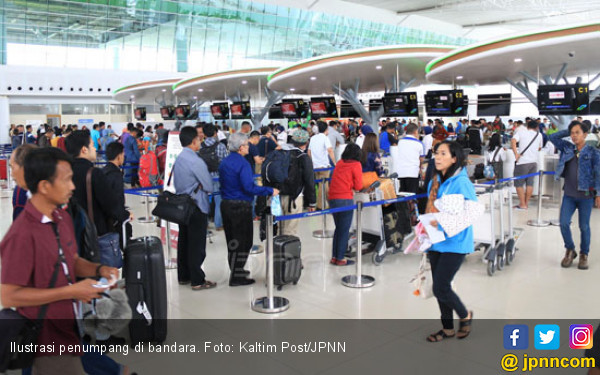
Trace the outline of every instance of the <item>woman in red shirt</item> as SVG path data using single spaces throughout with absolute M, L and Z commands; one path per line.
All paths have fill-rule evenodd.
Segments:
M 328 197 L 330 208 L 338 208 L 353 205 L 353 191 L 357 191 L 362 189 L 362 178 L 361 151 L 360 147 L 355 144 L 350 144 L 345 148 L 340 161 L 336 164 L 330 184 Z M 334 233 L 331 264 L 338 266 L 344 266 L 354 264 L 354 261 L 345 259 L 345 255 L 348 245 L 349 233 L 353 215 L 353 211 L 343 211 L 345 212 L 334 213 L 333 216 L 336 228 Z

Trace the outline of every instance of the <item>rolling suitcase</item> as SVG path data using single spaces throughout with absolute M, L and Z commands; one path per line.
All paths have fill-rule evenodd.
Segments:
M 273 238 L 274 274 L 274 285 L 277 285 L 279 291 L 285 285 L 292 283 L 292 284 L 296 285 L 301 275 L 302 270 L 301 251 L 301 243 L 299 238 L 295 236 L 283 235 Z
M 147 236 L 131 240 L 125 251 L 124 275 L 126 283 L 126 290 L 133 315 L 129 327 L 132 344 L 143 342 L 162 342 L 166 339 L 167 329 L 167 296 L 165 266 L 162 244 L 159 238 Z

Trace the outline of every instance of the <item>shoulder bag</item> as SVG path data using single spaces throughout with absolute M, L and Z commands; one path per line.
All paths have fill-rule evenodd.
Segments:
M 28 345 L 36 345 L 49 304 L 46 304 L 41 307 L 36 320 L 30 320 L 19 313 L 15 310 L 9 308 L 5 308 L 0 311 L 0 330 L 3 334 L 0 337 L 0 373 L 4 373 L 8 370 L 22 369 L 31 367 L 34 362 L 36 351 L 24 352 L 16 350 L 10 346 L 15 345 L 20 347 Z M 48 289 L 54 288 L 58 276 L 59 266 L 63 258 L 59 249 L 59 257 L 54 265 L 54 269 Z M 60 240 L 57 233 L 57 241 Z
M 524 155 L 525 153 L 530 147 L 537 138 L 539 134 L 539 132 L 536 132 L 536 135 L 534 137 L 522 152 L 520 152 L 520 155 Z M 515 160 L 515 165 L 517 165 L 518 160 Z
M 166 221 L 175 223 L 179 225 L 188 225 L 191 217 L 196 208 L 196 201 L 188 194 L 175 194 L 165 190 L 157 199 L 157 206 L 152 210 L 152 215 L 156 216 Z M 167 182 L 167 186 L 169 186 L 174 173 L 172 171 Z M 200 183 L 193 193 L 196 193 L 201 187 Z M 174 170 L 175 165 L 173 167 Z
M 98 247 L 100 254 L 100 263 L 110 267 L 121 268 L 123 265 L 123 257 L 119 242 L 120 241 L 119 234 L 115 232 L 109 232 L 97 238 Z M 92 188 L 92 173 L 94 168 L 93 167 L 87 170 L 86 179 L 87 209 L 89 218 L 93 226 L 95 226 L 93 209 Z

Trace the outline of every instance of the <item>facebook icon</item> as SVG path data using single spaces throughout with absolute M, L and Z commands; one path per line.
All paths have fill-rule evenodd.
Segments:
M 503 335 L 504 349 L 509 350 L 523 350 L 528 348 L 529 339 L 528 336 L 529 331 L 527 325 L 504 325 Z

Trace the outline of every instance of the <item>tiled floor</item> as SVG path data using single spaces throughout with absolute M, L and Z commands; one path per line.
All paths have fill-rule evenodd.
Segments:
M 302 278 L 297 286 L 287 286 L 276 294 L 290 299 L 290 310 L 279 314 L 265 315 L 250 310 L 250 301 L 267 293 L 264 284 L 265 262 L 264 253 L 251 256 L 248 266 L 257 282 L 254 286 L 234 287 L 227 286 L 228 272 L 224 232 L 215 232 L 214 244 L 207 244 L 207 257 L 204 268 L 209 279 L 219 283 L 216 289 L 194 293 L 189 287 L 177 285 L 176 270 L 167 270 L 169 318 L 211 318 L 272 319 L 307 318 L 312 319 L 385 318 L 389 319 L 408 318 L 437 319 L 439 313 L 435 299 L 423 300 L 412 295 L 413 287 L 409 282 L 418 269 L 419 255 L 389 255 L 380 267 L 373 264 L 370 256 L 363 256 L 363 273 L 376 277 L 375 287 L 359 290 L 341 286 L 340 279 L 344 276 L 355 272 L 355 267 L 335 267 L 328 264 L 330 258 L 331 239 L 321 240 L 312 237 L 312 232 L 321 227 L 321 218 L 309 218 L 300 225 L 304 267 Z M 458 292 L 468 308 L 477 312 L 477 318 L 526 318 L 547 319 L 570 318 L 597 318 L 600 305 L 592 296 L 597 295 L 600 266 L 596 253 L 600 251 L 598 232 L 600 217 L 600 211 L 595 209 L 592 215 L 592 245 L 589 270 L 581 271 L 574 267 L 564 270 L 559 264 L 564 252 L 559 228 L 554 226 L 539 228 L 526 226 L 526 221 L 537 213 L 533 207 L 526 211 L 515 211 L 516 225 L 525 229 L 518 243 L 519 250 L 514 263 L 490 278 L 486 273 L 486 265 L 482 262 L 480 251 L 468 256 L 455 281 Z M 0 194 L 0 233 L 4 234 L 11 222 L 11 203 L 9 191 Z M 134 223 L 134 236 L 158 235 L 158 229 L 155 225 Z M 138 197 L 128 197 L 128 203 L 133 207 L 136 216 L 143 216 L 146 210 Z M 557 207 L 543 210 L 543 217 L 548 219 L 558 217 Z M 573 229 L 578 243 L 578 228 L 574 217 Z M 255 223 L 255 237 L 258 243 L 258 224 Z M 331 229 L 332 220 L 328 218 Z

